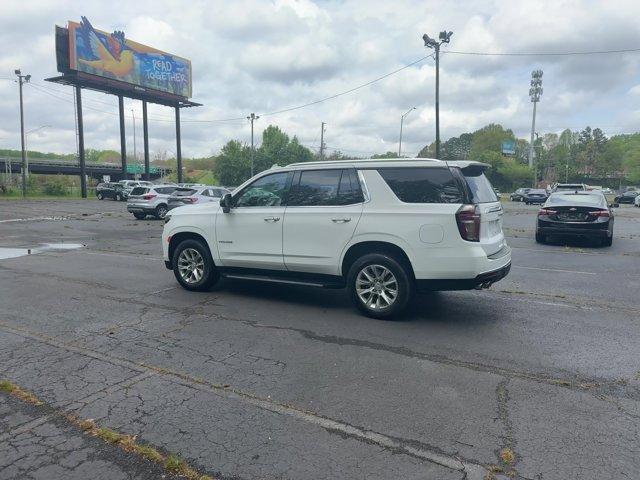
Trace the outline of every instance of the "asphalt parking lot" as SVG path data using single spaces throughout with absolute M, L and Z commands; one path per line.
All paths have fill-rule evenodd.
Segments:
M 0 201 L 0 247 L 33 249 L 31 255 L 0 259 L 0 377 L 34 393 L 45 405 L 28 405 L 0 391 L 0 479 L 159 478 L 165 473 L 156 465 L 84 433 L 63 418 L 68 413 L 135 437 L 141 442 L 178 455 L 198 471 L 221 479 L 481 479 L 485 478 L 566 479 L 640 478 L 640 209 L 626 205 L 616 210 L 614 246 L 601 248 L 585 242 L 537 245 L 533 238 L 536 207 L 505 202 L 505 232 L 514 251 L 510 276 L 485 291 L 445 292 L 419 296 L 408 317 L 398 322 L 377 321 L 358 315 L 342 291 L 270 286 L 228 281 L 207 294 L 183 291 L 163 264 L 160 251 L 161 220 L 134 220 L 123 203 L 91 200 L 31 201 Z M 83 244 L 79 249 L 42 248 L 42 244 Z

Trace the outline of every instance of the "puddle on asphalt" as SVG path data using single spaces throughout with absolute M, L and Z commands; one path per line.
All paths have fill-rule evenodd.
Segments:
M 71 250 L 83 248 L 85 245 L 77 243 L 48 243 L 32 248 L 16 248 L 0 247 L 0 260 L 5 259 L 17 258 L 23 256 L 40 253 L 48 251 L 63 250 Z

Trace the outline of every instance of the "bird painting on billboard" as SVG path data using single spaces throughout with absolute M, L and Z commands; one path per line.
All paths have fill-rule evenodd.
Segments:
M 106 37 L 104 42 L 98 35 L 91 24 L 86 17 L 82 16 L 80 24 L 80 31 L 96 60 L 87 60 L 79 57 L 78 61 L 99 70 L 103 70 L 116 76 L 120 77 L 130 74 L 134 66 L 134 57 L 132 51 L 127 48 L 123 31 L 116 31 Z

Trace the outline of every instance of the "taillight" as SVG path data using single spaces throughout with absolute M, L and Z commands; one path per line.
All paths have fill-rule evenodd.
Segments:
M 481 216 L 478 208 L 474 205 L 463 205 L 456 214 L 457 225 L 461 236 L 465 241 L 479 242 L 480 236 L 480 226 Z
M 539 216 L 549 216 L 554 215 L 558 212 L 557 211 L 550 209 L 543 208 L 539 210 L 538 215 Z
M 183 202 L 188 203 L 195 203 L 197 202 L 197 198 L 191 197 L 184 197 L 183 200 Z
M 156 197 L 158 195 L 152 194 L 146 194 L 141 197 L 145 200 L 150 200 Z
M 606 218 L 610 217 L 610 215 L 609 211 L 605 210 L 599 210 L 597 211 L 591 211 L 590 210 L 589 215 L 597 217 L 606 217 Z

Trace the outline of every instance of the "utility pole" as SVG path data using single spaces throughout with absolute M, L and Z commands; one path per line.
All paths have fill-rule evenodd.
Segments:
M 320 144 L 319 157 L 320 161 L 322 161 L 324 157 L 324 148 L 325 150 L 324 137 L 325 127 L 326 123 L 322 121 L 321 126 L 321 139 Z
M 533 104 L 533 111 L 531 133 L 529 151 L 529 167 L 533 168 L 534 146 L 535 120 L 536 120 L 536 107 L 543 92 L 542 83 L 543 70 L 534 70 L 531 75 L 532 76 L 531 80 L 529 93 L 531 101 Z
M 436 133 L 436 153 L 435 155 L 436 159 L 440 159 L 440 141 L 439 118 L 439 60 L 440 46 L 444 43 L 449 43 L 453 32 L 444 30 L 439 33 L 439 40 L 434 39 L 425 34 L 423 36 L 424 45 L 429 48 L 433 48 L 435 53 L 436 80 L 435 85 L 435 111 Z
M 131 109 L 132 116 L 133 122 L 133 134 L 134 152 L 134 156 L 136 164 L 136 171 L 138 168 L 138 159 L 137 154 L 136 133 L 136 121 L 135 116 L 134 109 Z M 138 179 L 137 178 L 138 173 L 134 173 L 134 179 Z
M 413 107 L 410 109 L 405 113 L 401 116 L 400 133 L 399 137 L 398 158 L 402 157 L 401 156 L 402 143 L 403 129 L 403 124 L 404 118 L 414 110 L 417 108 Z
M 251 113 L 247 118 L 251 123 L 251 177 L 255 176 L 254 175 L 254 121 L 260 118 L 260 117 L 255 115 L 255 113 Z
M 21 138 L 22 168 L 22 196 L 26 198 L 26 191 L 27 187 L 26 183 L 27 179 L 27 167 L 25 142 L 24 119 L 23 96 L 23 83 L 27 83 L 30 81 L 31 75 L 22 75 L 20 68 L 13 71 L 18 76 L 19 90 L 20 112 Z

